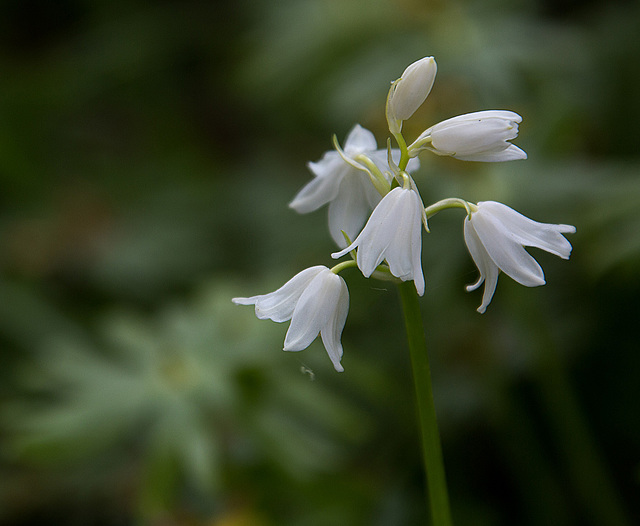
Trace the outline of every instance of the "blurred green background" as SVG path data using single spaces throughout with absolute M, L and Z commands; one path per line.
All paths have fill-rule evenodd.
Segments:
M 524 116 L 517 144 L 530 154 L 526 162 L 484 165 L 425 155 L 416 177 L 426 205 L 445 197 L 502 201 L 538 221 L 577 225 L 570 262 L 536 251 L 547 277 L 548 286 L 528 290 L 503 276 L 486 315 L 475 313 L 482 293 L 464 293 L 477 274 L 464 246 L 460 211 L 437 215 L 424 239 L 423 266 L 428 287 L 422 302 L 455 524 L 460 525 L 628 525 L 640 522 L 640 357 L 637 330 L 640 288 L 640 97 L 640 4 L 632 1 L 524 0 L 273 0 L 269 1 L 9 0 L 0 5 L 0 515 L 2 525 L 189 525 L 228 526 L 421 525 L 428 521 L 408 359 L 397 295 L 393 287 L 346 271 L 352 304 L 343 337 L 345 374 L 335 373 L 319 341 L 298 355 L 281 352 L 286 326 L 257 320 L 250 309 L 232 305 L 230 297 L 270 292 L 306 266 L 331 263 L 325 210 L 299 217 L 286 205 L 311 176 L 304 163 L 321 158 L 335 132 L 341 141 L 356 122 L 374 131 L 381 146 L 386 140 L 384 102 L 389 84 L 412 61 L 433 54 L 440 68 L 431 96 L 405 128 L 409 139 L 443 118 L 480 109 L 510 109 Z

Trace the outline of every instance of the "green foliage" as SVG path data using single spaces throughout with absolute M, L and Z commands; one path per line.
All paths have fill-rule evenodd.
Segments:
M 250 323 L 247 313 L 241 313 L 229 301 L 233 290 L 228 283 L 218 281 L 202 286 L 188 305 L 172 305 L 150 318 L 125 310 L 108 314 L 97 323 L 96 336 L 78 340 L 64 334 L 48 337 L 33 365 L 20 372 L 18 383 L 29 389 L 24 398 L 8 406 L 1 416 L 7 424 L 8 443 L 12 457 L 31 465 L 52 467 L 73 466 L 108 454 L 112 464 L 134 462 L 140 466 L 140 500 L 146 514 L 169 510 L 185 485 L 204 499 L 222 486 L 226 470 L 235 465 L 270 463 L 297 477 L 329 469 L 342 457 L 347 441 L 362 436 L 363 416 L 332 395 L 320 381 L 309 385 L 309 378 L 278 351 L 280 337 L 271 325 Z

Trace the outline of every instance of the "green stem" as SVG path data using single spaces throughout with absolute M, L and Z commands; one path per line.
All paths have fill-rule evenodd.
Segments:
M 451 208 L 464 208 L 469 216 L 473 211 L 477 210 L 477 206 L 464 200 L 457 198 L 448 198 L 437 202 L 424 209 L 428 219 L 437 213 L 443 210 Z
M 427 481 L 427 491 L 429 499 L 433 526 L 451 526 L 452 522 L 441 446 L 433 397 L 429 362 L 426 346 L 426 341 L 417 293 L 413 281 L 407 281 L 398 285 L 402 303 L 409 346 L 417 401 L 418 414 L 422 437 L 422 449 Z
M 407 169 L 406 168 L 410 159 L 406 142 L 401 132 L 393 134 L 400 149 L 401 153 L 401 157 L 398 166 L 402 172 Z
M 357 266 L 357 265 L 356 261 L 352 259 L 353 260 L 350 260 L 339 263 L 330 269 L 333 273 L 338 274 L 343 270 L 347 268 L 349 268 Z

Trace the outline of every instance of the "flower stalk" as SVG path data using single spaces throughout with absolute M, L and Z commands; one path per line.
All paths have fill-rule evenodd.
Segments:
M 353 260 L 348 260 L 337 264 L 329 270 L 335 274 L 338 274 L 343 270 L 347 268 L 355 267 L 357 266 L 356 261 L 352 259 Z
M 452 521 L 442 451 L 433 397 L 430 367 L 421 313 L 417 294 L 415 289 L 410 282 L 403 282 L 398 285 L 404 316 L 412 367 L 417 404 L 417 408 L 422 440 L 422 451 L 427 483 L 427 493 L 430 505 L 433 526 L 452 526 Z
M 430 218 L 439 212 L 446 209 L 453 208 L 464 208 L 469 216 L 473 211 L 477 210 L 477 206 L 462 199 L 458 198 L 446 198 L 425 208 L 425 213 L 428 219 Z
M 419 168 L 418 155 L 425 151 L 463 161 L 500 162 L 526 159 L 528 154 L 510 142 L 517 138 L 521 116 L 509 110 L 486 110 L 456 116 L 429 127 L 409 144 L 402 132 L 403 122 L 411 117 L 425 101 L 433 86 L 437 68 L 434 57 L 425 57 L 408 66 L 389 89 L 385 111 L 390 135 L 396 140 L 397 148 L 391 148 L 391 136 L 387 140 L 387 149 L 379 149 L 373 133 L 356 124 L 349 133 L 342 148 L 333 136 L 334 150 L 326 152 L 318 161 L 306 164 L 314 176 L 297 194 L 289 206 L 300 213 L 307 213 L 327 205 L 329 231 L 340 250 L 331 254 L 335 260 L 349 254 L 351 259 L 329 268 L 320 265 L 303 270 L 273 293 L 233 299 L 236 304 L 255 305 L 256 317 L 278 322 L 291 321 L 284 343 L 284 351 L 299 351 L 307 347 L 319 334 L 336 371 L 343 371 L 341 337 L 349 307 L 349 295 L 345 281 L 339 274 L 344 269 L 357 267 L 363 275 L 397 283 L 402 304 L 411 358 L 429 501 L 433 526 L 451 526 L 452 522 L 440 438 L 436 418 L 426 341 L 418 298 L 425 293 L 425 281 L 421 264 L 423 227 L 429 233 L 428 218 L 445 209 L 460 208 L 465 210 L 463 234 L 469 252 L 479 271 L 479 279 L 466 290 L 474 290 L 484 283 L 483 300 L 477 312 L 484 313 L 492 298 L 501 271 L 522 285 L 530 287 L 545 284 L 543 270 L 525 247 L 538 248 L 568 260 L 572 244 L 562 235 L 576 232 L 572 225 L 537 223 L 501 203 L 490 201 L 474 203 L 458 198 L 447 198 L 426 207 L 412 174 Z
M 400 162 L 399 160 L 398 168 L 402 171 L 406 170 L 408 163 L 410 159 L 408 148 L 404 137 L 401 132 L 398 132 L 393 134 L 397 142 L 400 149 L 401 155 Z

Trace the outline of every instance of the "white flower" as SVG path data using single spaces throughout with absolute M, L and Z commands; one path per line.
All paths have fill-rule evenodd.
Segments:
M 367 173 L 353 166 L 343 159 L 337 151 L 329 151 L 324 154 L 319 162 L 309 162 L 308 166 L 315 177 L 299 191 L 289 206 L 300 213 L 307 213 L 315 210 L 329 202 L 328 217 L 330 234 L 340 248 L 346 245 L 342 230 L 352 239 L 359 233 L 369 214 L 382 198 L 371 181 Z M 382 172 L 388 170 L 387 149 L 378 150 L 374 134 L 357 124 L 348 135 L 344 147 L 344 153 L 355 162 L 358 155 L 363 154 L 370 158 Z M 397 162 L 401 156 L 399 150 L 392 150 L 392 156 Z M 408 172 L 418 168 L 419 164 L 410 162 Z
M 244 305 L 255 305 L 256 316 L 260 319 L 270 319 L 278 323 L 292 320 L 284 341 L 284 351 L 300 351 L 308 347 L 320 333 L 324 345 L 336 371 L 340 372 L 344 370 L 340 362 L 343 352 L 341 336 L 349 309 L 349 294 L 345 281 L 325 266 L 320 265 L 303 270 L 277 290 L 272 293 L 245 298 L 232 298 L 233 303 Z
M 437 66 L 433 57 L 426 57 L 409 65 L 398 80 L 393 83 L 387 99 L 387 118 L 391 133 L 398 133 L 402 127 L 402 121 L 409 119 L 422 104 L 430 92 L 434 83 L 437 70 Z
M 424 149 L 428 149 L 439 155 L 451 156 L 461 160 L 492 162 L 507 161 L 527 158 L 526 153 L 516 146 L 508 142 L 518 136 L 518 125 L 523 119 L 514 112 L 503 110 L 490 110 L 466 114 L 451 118 L 441 122 L 423 132 L 409 148 L 410 155 L 414 156 Z
M 332 254 L 333 258 L 339 258 L 357 247 L 356 263 L 366 278 L 370 277 L 377 266 L 386 259 L 392 275 L 404 281 L 413 280 L 419 295 L 423 295 L 425 286 L 421 263 L 421 232 L 423 221 L 426 221 L 422 202 L 416 190 L 397 187 L 387 194 L 374 210 L 362 231 L 351 245 L 339 252 Z
M 569 258 L 572 246 L 562 234 L 573 233 L 577 230 L 571 225 L 540 223 L 527 218 L 506 205 L 492 201 L 478 203 L 475 211 L 465 218 L 464 227 L 464 238 L 469 251 L 480 273 L 480 278 L 473 284 L 466 287 L 469 292 L 476 289 L 485 281 L 482 305 L 477 309 L 481 314 L 485 311 L 496 289 L 499 272 L 503 271 L 518 283 L 530 287 L 544 285 L 545 281 L 542 269 L 535 259 L 524 249 L 525 246 L 539 248 L 565 259 Z

